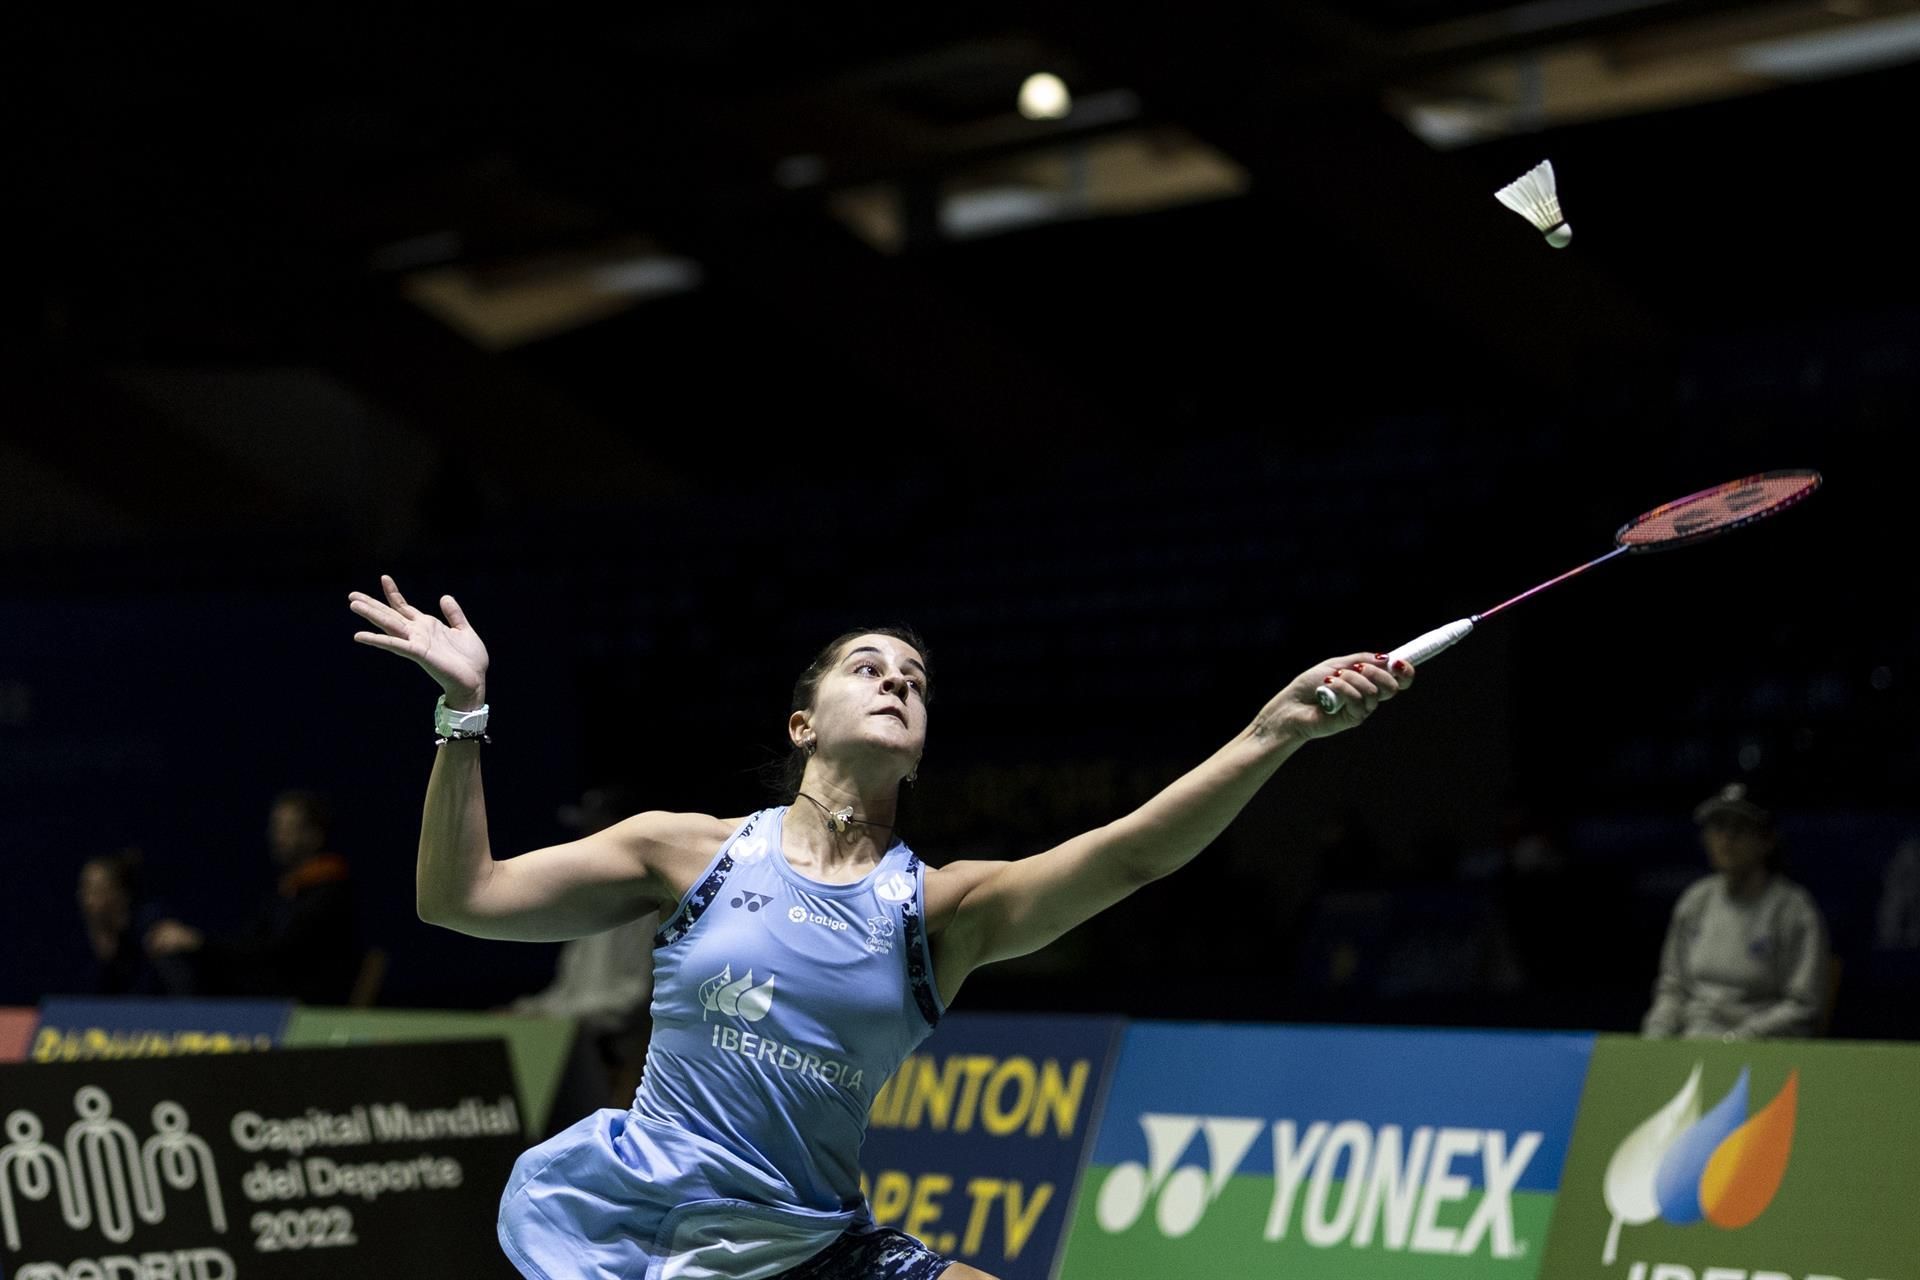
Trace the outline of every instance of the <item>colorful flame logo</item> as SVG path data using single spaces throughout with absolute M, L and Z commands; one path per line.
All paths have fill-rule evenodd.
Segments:
M 1658 1218 L 1674 1225 L 1690 1225 L 1705 1220 L 1723 1229 L 1741 1229 L 1759 1217 L 1776 1195 L 1789 1161 L 1797 1107 L 1798 1071 L 1791 1070 L 1779 1093 L 1755 1114 L 1747 1116 L 1750 1071 L 1745 1067 L 1728 1093 L 1703 1116 L 1700 1111 L 1701 1063 L 1696 1065 L 1680 1091 L 1654 1115 L 1637 1127 L 1614 1152 L 1606 1170 L 1603 1192 L 1613 1220 L 1603 1252 L 1603 1264 L 1614 1263 L 1623 1225 L 1642 1225 Z

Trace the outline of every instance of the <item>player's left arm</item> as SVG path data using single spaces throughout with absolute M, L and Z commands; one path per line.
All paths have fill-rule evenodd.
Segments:
M 943 948 L 949 967 L 958 962 L 963 972 L 942 977 L 952 984 L 974 967 L 1034 952 L 1149 883 L 1183 866 L 1211 844 L 1274 772 L 1306 742 L 1356 726 L 1380 704 L 1411 685 L 1412 667 L 1386 671 L 1376 655 L 1352 655 L 1310 668 L 1277 694 L 1241 733 L 1130 814 L 1037 855 L 991 868 L 960 898 L 944 931 Z M 1314 702 L 1316 691 L 1330 682 L 1343 693 L 1339 711 L 1323 714 Z

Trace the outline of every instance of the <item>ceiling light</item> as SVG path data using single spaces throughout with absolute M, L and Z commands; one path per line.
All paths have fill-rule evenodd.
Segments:
M 1071 97 L 1064 83 L 1058 76 L 1044 72 L 1030 75 L 1021 86 L 1018 101 L 1019 112 L 1028 119 L 1036 120 L 1065 118 L 1071 110 Z
M 1814 78 L 1896 64 L 1920 58 L 1920 14 L 1879 21 L 1855 23 L 1822 32 L 1745 45 L 1733 51 L 1733 62 L 1744 70 L 1785 79 Z

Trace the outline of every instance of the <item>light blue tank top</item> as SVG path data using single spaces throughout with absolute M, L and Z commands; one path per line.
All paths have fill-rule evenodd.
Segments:
M 656 935 L 653 1023 L 643 1082 L 631 1112 L 642 1123 L 674 1129 L 696 1143 L 701 1176 L 687 1190 L 821 1211 L 859 1207 L 859 1154 L 872 1097 L 942 1015 L 924 927 L 923 866 L 905 843 L 895 843 L 865 878 L 843 886 L 820 883 L 795 871 L 781 851 L 788 808 L 761 810 L 742 825 Z M 671 1179 L 678 1171 L 654 1169 L 655 1178 Z
M 785 807 L 757 812 L 732 835 L 655 935 L 653 1025 L 642 1086 L 628 1111 L 600 1110 L 520 1156 L 502 1198 L 498 1236 L 508 1257 L 533 1280 L 616 1275 L 657 1280 L 773 1277 L 820 1252 L 843 1232 L 871 1221 L 859 1189 L 859 1155 L 871 1099 L 942 1015 L 924 923 L 924 869 L 907 845 L 894 844 L 871 873 L 852 885 L 821 884 L 794 871 L 781 852 Z

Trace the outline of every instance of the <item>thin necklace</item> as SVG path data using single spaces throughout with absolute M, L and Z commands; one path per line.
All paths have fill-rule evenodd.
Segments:
M 807 799 L 823 812 L 826 828 L 831 832 L 838 834 L 845 834 L 851 824 L 866 825 L 885 830 L 892 830 L 891 824 L 880 824 L 854 816 L 851 806 L 845 806 L 838 810 L 831 810 L 815 798 L 803 792 L 798 792 L 799 797 Z

